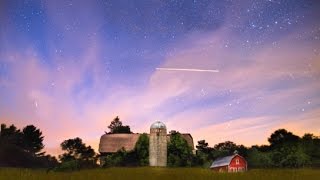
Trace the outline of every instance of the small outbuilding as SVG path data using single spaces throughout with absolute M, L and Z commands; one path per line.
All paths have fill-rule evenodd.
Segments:
M 232 155 L 216 159 L 209 168 L 213 170 L 213 171 L 222 172 L 242 172 L 247 171 L 247 163 L 245 159 L 241 156 L 236 153 Z

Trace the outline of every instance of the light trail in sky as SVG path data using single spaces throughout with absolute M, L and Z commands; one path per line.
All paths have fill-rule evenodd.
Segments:
M 165 71 L 182 71 L 197 72 L 211 72 L 215 73 L 219 72 L 219 70 L 203 69 L 192 69 L 176 68 L 156 68 L 156 70 Z

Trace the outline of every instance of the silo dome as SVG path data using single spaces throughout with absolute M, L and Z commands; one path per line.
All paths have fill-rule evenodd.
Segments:
M 151 125 L 150 129 L 166 129 L 166 128 L 165 124 L 159 121 L 157 121 Z

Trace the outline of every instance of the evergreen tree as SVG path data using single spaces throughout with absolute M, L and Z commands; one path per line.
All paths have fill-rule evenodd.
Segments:
M 25 127 L 24 127 L 22 131 L 23 146 L 25 150 L 33 154 L 39 153 L 44 147 L 43 143 L 43 139 L 42 132 L 34 126 L 33 125 L 29 125 Z
M 110 129 L 110 133 L 132 133 L 129 126 L 123 126 L 121 121 L 120 120 L 118 116 L 110 123 L 111 124 L 107 127 Z

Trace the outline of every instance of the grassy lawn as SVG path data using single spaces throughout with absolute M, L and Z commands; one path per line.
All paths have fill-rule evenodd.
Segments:
M 295 170 L 287 169 L 282 170 L 278 169 L 270 169 L 266 170 L 258 169 L 253 170 L 243 173 L 215 173 L 207 169 L 195 168 L 152 168 L 146 167 L 144 168 L 111 168 L 103 169 L 85 170 L 73 172 L 50 172 L 48 173 L 44 170 L 18 169 L 10 168 L 0 168 L 0 179 L 10 180 L 11 179 L 20 179 L 24 180 L 33 179 L 60 179 L 58 180 L 67 179 L 73 180 L 84 179 L 110 179 L 114 180 L 121 179 L 159 179 L 163 180 L 190 179 L 198 180 L 203 179 L 213 179 L 222 180 L 226 179 L 245 180 L 249 179 L 266 180 L 280 179 L 278 180 L 292 179 L 301 180 L 312 179 L 316 180 L 320 179 L 320 170 L 310 169 L 299 169 Z

